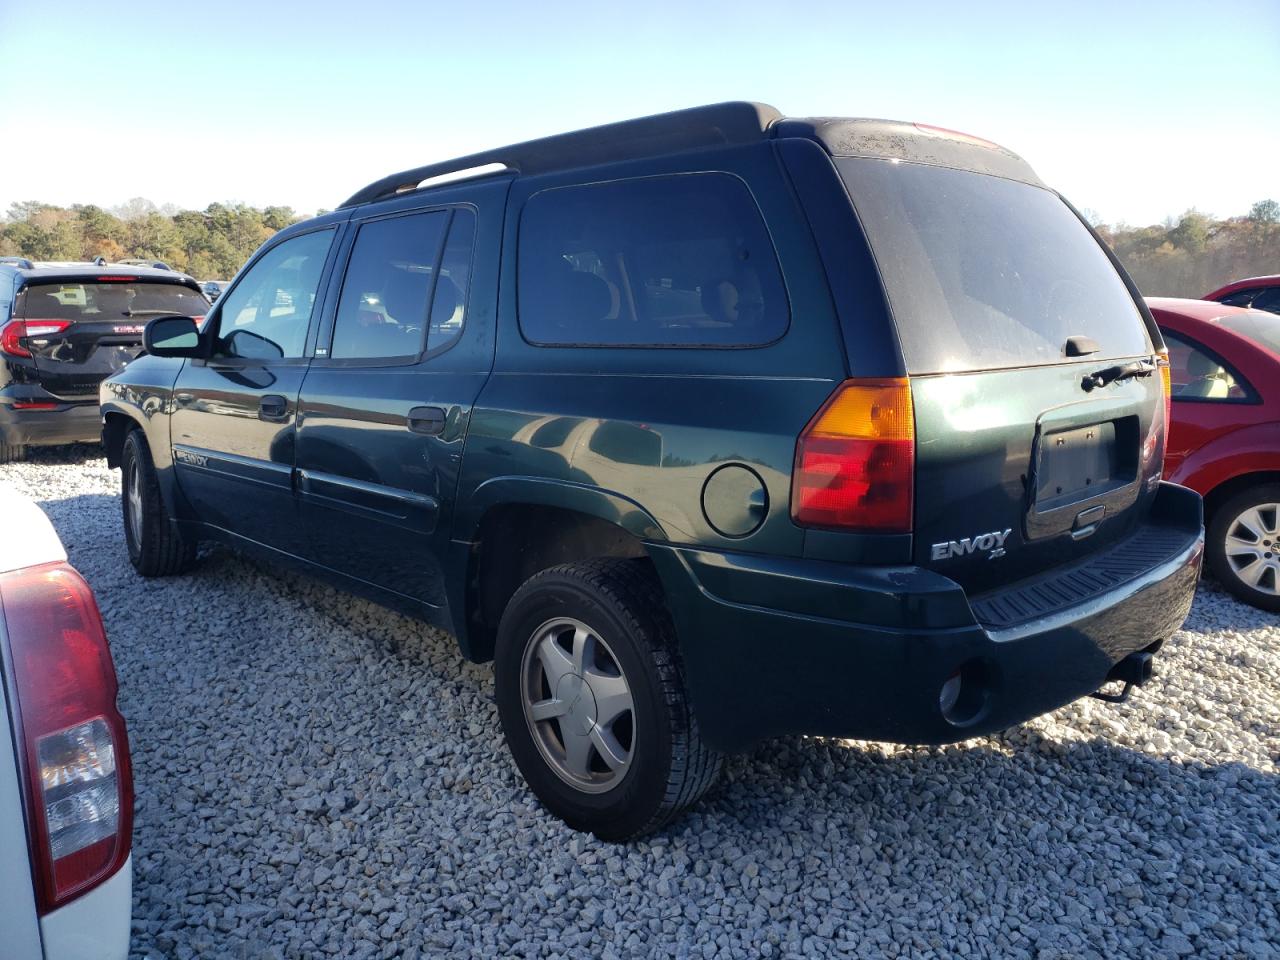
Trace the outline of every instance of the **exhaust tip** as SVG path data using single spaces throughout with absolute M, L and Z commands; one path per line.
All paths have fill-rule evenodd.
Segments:
M 946 721 L 957 728 L 972 725 L 986 713 L 990 698 L 990 680 L 988 668 L 981 660 L 973 659 L 966 662 L 946 679 L 940 688 L 938 698 L 939 709 Z

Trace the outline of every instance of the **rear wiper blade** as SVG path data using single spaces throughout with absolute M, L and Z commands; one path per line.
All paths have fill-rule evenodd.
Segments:
M 1124 364 L 1111 366 L 1087 375 L 1082 380 L 1082 386 L 1084 390 L 1089 391 L 1108 384 L 1138 377 L 1148 377 L 1153 375 L 1158 368 L 1155 364 L 1145 360 L 1139 360 Z
M 126 310 L 123 315 L 128 317 L 150 315 L 178 315 L 173 310 L 157 309 L 146 309 L 142 310 Z

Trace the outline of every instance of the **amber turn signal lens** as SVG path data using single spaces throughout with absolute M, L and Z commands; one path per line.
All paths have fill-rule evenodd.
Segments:
M 905 377 L 888 380 L 853 380 L 844 382 L 811 420 L 798 440 L 792 487 L 792 516 L 797 524 L 855 531 L 887 533 L 910 532 L 912 523 L 914 468 L 914 420 L 909 382 Z

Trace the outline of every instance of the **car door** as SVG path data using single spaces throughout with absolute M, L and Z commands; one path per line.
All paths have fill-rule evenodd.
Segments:
M 287 237 L 263 251 L 211 311 L 207 332 L 214 340 L 208 360 L 187 360 L 175 383 L 170 427 L 176 473 L 180 487 L 202 521 L 240 537 L 296 555 L 303 552 L 293 488 L 294 442 L 298 392 L 307 368 L 307 342 L 325 268 L 334 246 L 336 228 L 331 226 Z
M 302 387 L 297 445 L 297 482 L 304 523 L 311 536 L 309 557 L 327 568 L 436 607 L 445 606 L 442 559 L 448 545 L 453 503 L 470 409 L 492 367 L 498 248 L 506 183 L 470 187 L 466 202 L 446 203 L 366 217 L 351 224 L 353 237 L 329 330 L 324 330 Z

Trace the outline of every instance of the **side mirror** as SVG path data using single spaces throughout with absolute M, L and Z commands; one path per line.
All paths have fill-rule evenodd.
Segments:
M 203 346 L 199 329 L 195 320 L 190 317 L 172 315 L 155 318 L 146 325 L 143 335 L 143 345 L 146 352 L 152 356 L 194 358 L 203 356 Z

